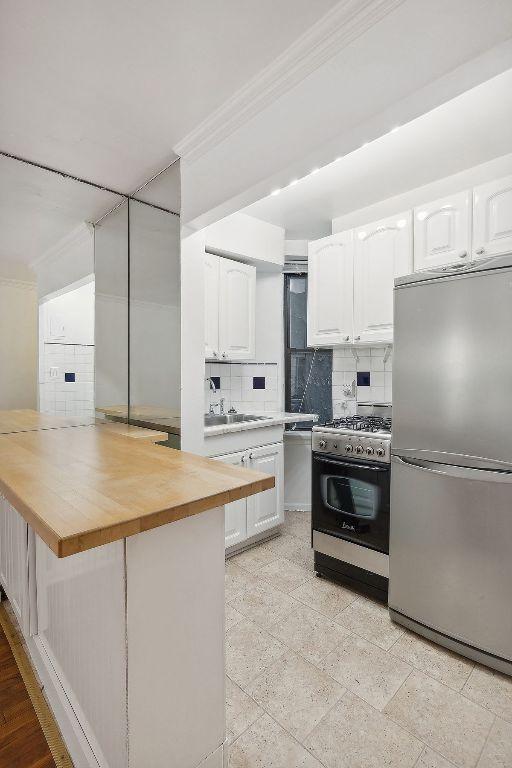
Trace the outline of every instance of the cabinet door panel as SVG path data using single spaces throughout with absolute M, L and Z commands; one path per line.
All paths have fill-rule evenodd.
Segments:
M 351 343 L 353 335 L 353 232 L 350 230 L 309 243 L 308 254 L 308 346 L 315 347 Z
M 225 545 L 226 549 L 239 543 L 247 538 L 247 499 L 244 498 L 225 505 Z M 247 452 L 239 452 L 231 454 L 223 455 L 214 459 L 235 466 L 244 467 L 246 464 L 247 456 Z
M 27 635 L 29 630 L 28 569 L 28 527 L 25 521 L 6 499 L 2 497 L 0 503 L 0 539 L 1 543 L 0 568 L 0 579 L 23 632 Z
M 219 342 L 221 358 L 235 360 L 244 360 L 254 358 L 255 352 L 255 304 L 256 268 L 251 266 L 220 257 L 220 271 Z
M 394 278 L 412 272 L 412 221 L 411 212 L 410 211 L 358 228 L 355 233 L 354 282 L 354 342 L 359 343 L 391 343 L 393 338 L 393 294 Z
M 205 325 L 205 358 L 217 358 L 219 354 L 219 266 L 220 258 L 214 254 L 205 253 L 204 264 L 204 289 Z
M 462 263 L 470 258 L 471 218 L 470 191 L 465 191 L 416 208 L 414 212 L 414 270 L 425 270 L 453 263 Z
M 473 258 L 484 258 L 488 256 L 503 254 L 512 251 L 512 175 L 475 188 L 473 196 Z
M 250 468 L 262 472 L 275 476 L 275 487 L 249 497 L 247 501 L 247 536 L 251 537 L 270 529 L 282 523 L 284 519 L 283 480 L 283 443 L 278 443 L 250 450 Z

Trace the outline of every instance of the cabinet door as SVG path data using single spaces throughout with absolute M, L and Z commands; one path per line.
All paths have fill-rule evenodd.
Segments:
M 219 354 L 219 266 L 220 258 L 214 254 L 205 253 L 204 262 L 204 296 L 205 318 L 205 358 L 218 358 Z
M 232 360 L 244 360 L 254 358 L 255 354 L 255 304 L 256 268 L 252 266 L 220 257 L 220 266 L 219 346 L 222 358 Z
M 29 606 L 28 591 L 29 587 L 28 574 L 28 528 L 26 522 L 5 498 L 1 497 L 0 502 L 0 580 L 8 597 L 23 632 L 27 636 L 29 629 Z
M 309 243 L 308 252 L 308 309 L 307 318 L 308 346 L 315 347 L 351 343 L 353 336 L 353 232 L 350 230 Z
M 249 453 L 250 461 L 250 468 L 268 474 L 275 476 L 275 487 L 252 496 L 247 499 L 247 536 L 251 537 L 270 529 L 284 522 L 283 475 L 283 442 L 252 449 Z
M 355 232 L 354 280 L 354 343 L 391 343 L 393 338 L 393 294 L 394 278 L 412 272 L 412 217 L 410 211 L 358 228 Z
M 458 262 L 463 263 L 470 258 L 471 226 L 471 203 L 469 190 L 459 193 L 416 208 L 414 212 L 414 271 L 425 270 Z
M 247 537 L 247 499 L 244 498 L 225 505 L 225 545 L 226 549 L 246 539 Z M 231 454 L 223 455 L 214 459 L 234 466 L 245 467 L 247 460 L 247 452 L 239 452 Z
M 478 259 L 489 256 L 503 254 L 512 251 L 512 175 L 474 188 L 473 195 L 473 257 Z

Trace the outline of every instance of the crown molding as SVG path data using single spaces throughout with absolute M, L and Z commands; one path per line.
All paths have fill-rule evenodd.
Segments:
M 26 281 L 3 277 L 0 276 L 0 285 L 3 286 L 20 289 L 26 290 L 35 291 L 37 287 L 35 282 Z
M 43 264 L 50 263 L 74 247 L 87 241 L 90 242 L 93 235 L 94 228 L 92 224 L 85 222 L 79 225 L 73 230 L 62 238 L 53 246 L 48 249 L 43 254 L 32 261 L 29 266 L 36 271 L 40 269 Z
M 174 151 L 188 163 L 196 160 L 227 137 L 270 104 L 367 31 L 402 4 L 405 0 L 342 0 L 272 62 L 236 92 L 174 147 Z

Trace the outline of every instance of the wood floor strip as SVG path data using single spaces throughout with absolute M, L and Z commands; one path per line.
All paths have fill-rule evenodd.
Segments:
M 16 628 L 12 623 L 4 604 L 0 604 L 0 623 L 8 642 L 39 722 L 54 761 L 57 768 L 73 768 L 73 764 L 49 706 L 40 688 L 28 657 L 23 646 L 22 640 Z

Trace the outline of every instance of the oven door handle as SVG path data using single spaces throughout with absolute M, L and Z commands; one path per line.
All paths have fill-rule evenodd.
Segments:
M 322 456 L 313 455 L 314 461 L 322 462 L 336 466 L 345 467 L 353 469 L 360 469 L 372 471 L 389 471 L 391 467 L 387 464 L 376 465 L 374 464 L 359 464 L 326 458 Z

